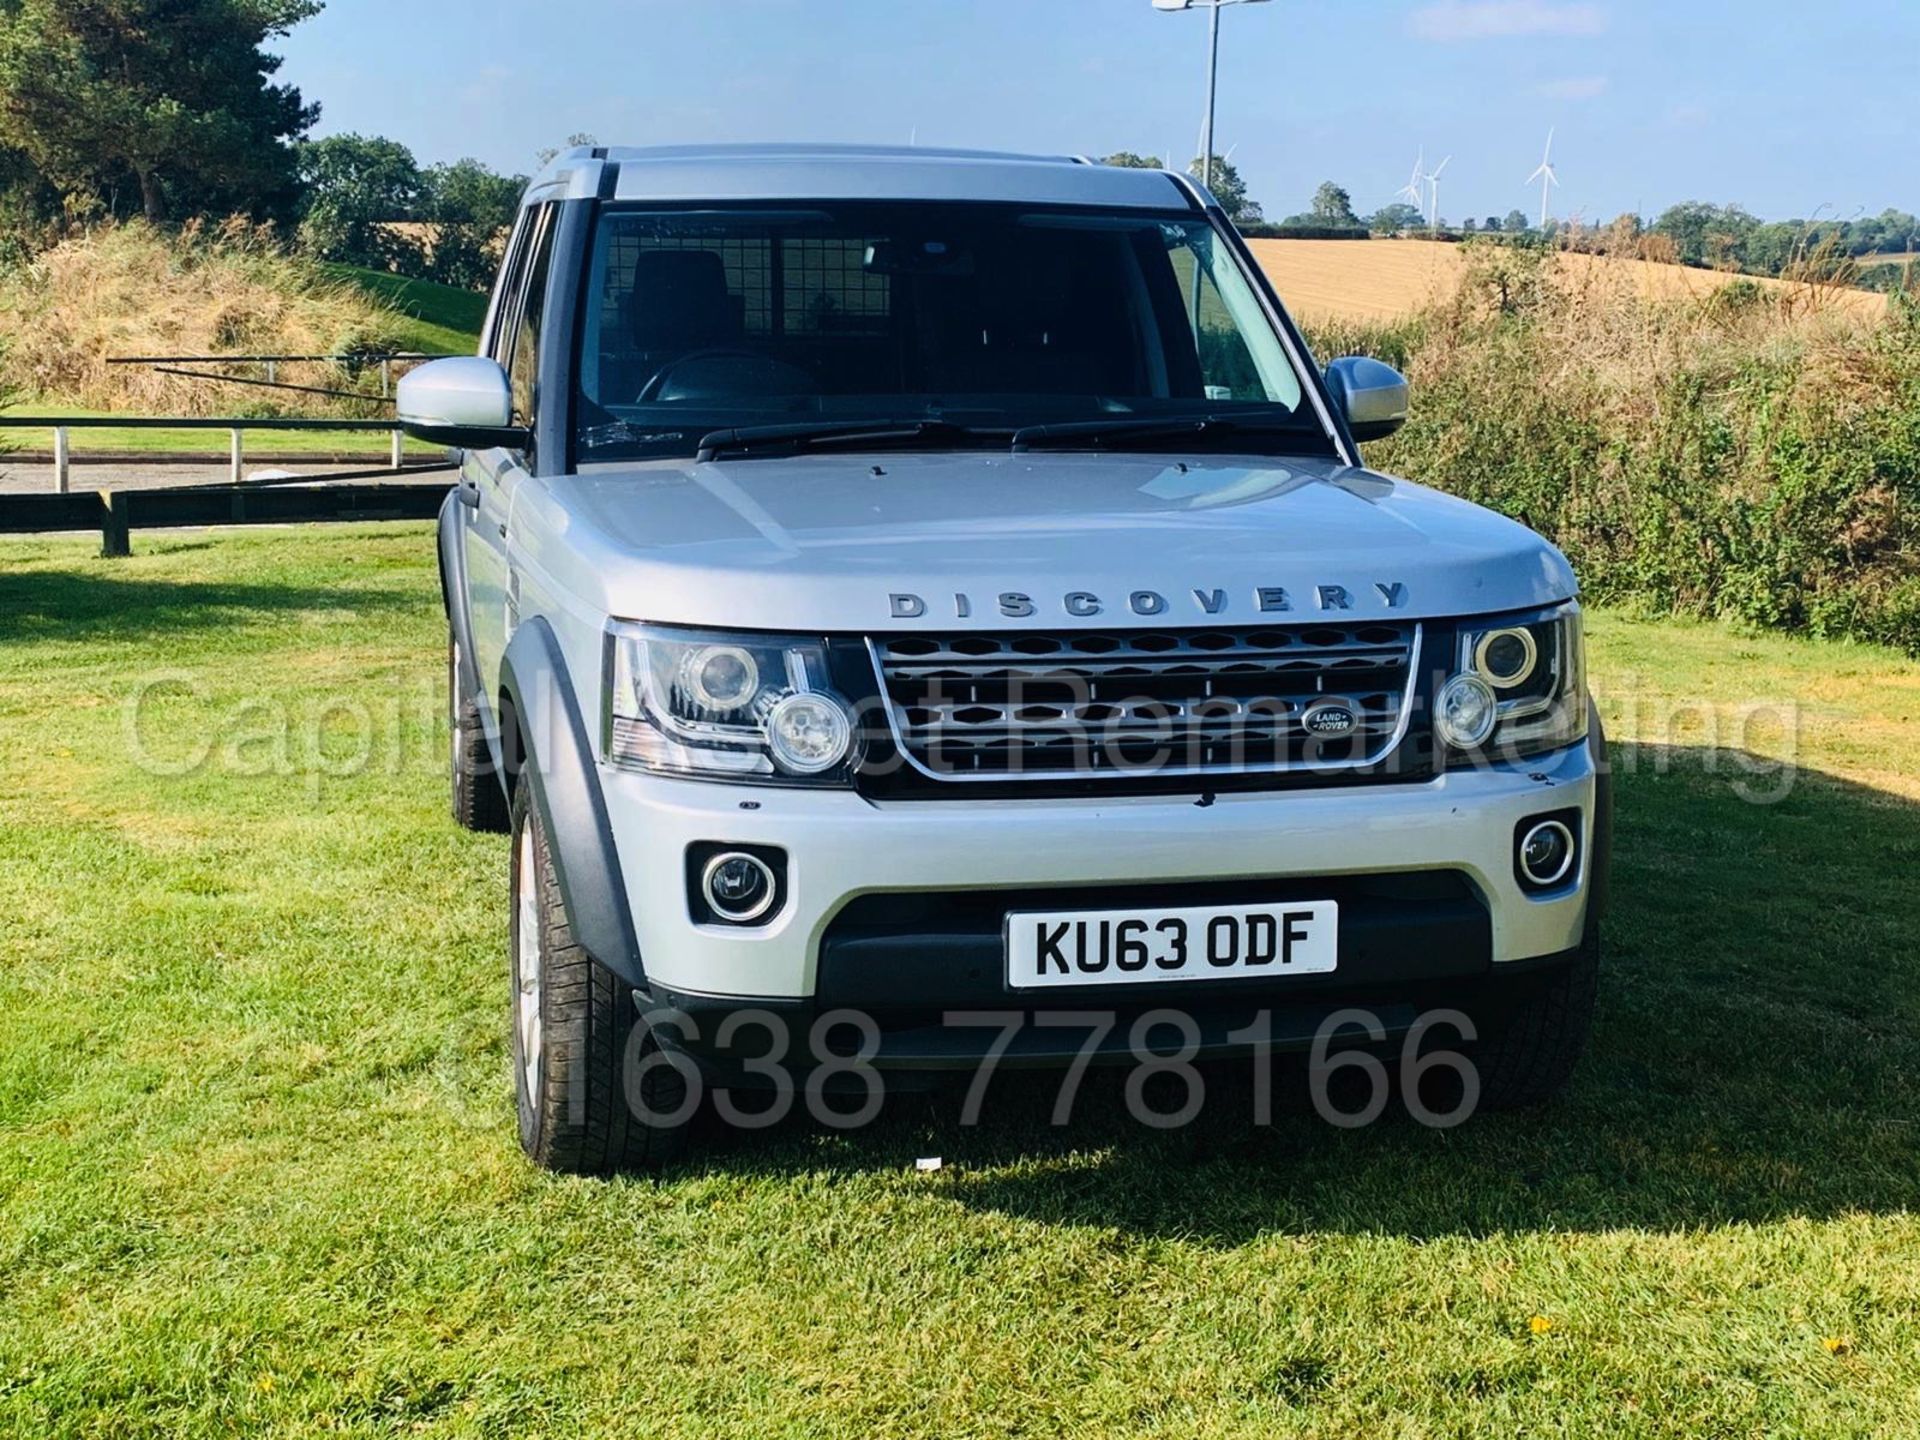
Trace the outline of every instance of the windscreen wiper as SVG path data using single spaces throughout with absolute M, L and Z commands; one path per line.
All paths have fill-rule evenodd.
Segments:
M 1312 431 L 1295 419 L 1233 418 L 1211 415 L 1181 417 L 1139 416 L 1043 424 L 1024 427 L 1014 432 L 1011 449 L 1016 453 L 1043 448 L 1107 447 L 1165 440 L 1199 440 L 1213 437 L 1267 434 L 1306 434 Z
M 695 460 L 708 463 L 726 454 L 748 456 L 758 452 L 776 453 L 827 446 L 885 445 L 928 440 L 959 441 L 976 439 L 986 432 L 950 421 L 936 419 L 864 420 L 854 421 L 819 421 L 730 428 L 713 431 L 701 437 Z

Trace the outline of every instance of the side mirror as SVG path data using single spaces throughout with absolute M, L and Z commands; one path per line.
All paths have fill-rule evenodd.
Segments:
M 531 438 L 528 429 L 512 425 L 512 402 L 508 377 L 500 365 L 489 357 L 459 356 L 430 361 L 401 376 L 397 389 L 396 408 L 399 424 L 408 434 L 425 441 L 468 449 L 525 448 Z
M 1326 379 L 1333 402 L 1343 413 L 1355 440 L 1362 443 L 1391 436 L 1407 419 L 1409 389 L 1405 378 L 1390 366 L 1369 357 L 1351 356 L 1334 360 L 1326 368 Z

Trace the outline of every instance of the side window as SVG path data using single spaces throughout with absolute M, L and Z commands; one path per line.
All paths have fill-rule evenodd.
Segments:
M 1210 234 L 1195 247 L 1189 243 L 1174 247 L 1170 257 L 1185 303 L 1183 336 L 1192 346 L 1200 367 L 1203 397 L 1210 401 L 1275 402 L 1297 409 L 1302 398 L 1299 383 L 1274 333 L 1259 317 L 1259 302 L 1231 257 L 1221 252 Z
M 519 308 L 529 248 L 529 238 L 537 212 L 523 209 L 508 239 L 503 266 L 495 290 L 490 312 L 490 327 L 484 352 L 505 368 L 509 365 L 514 326 Z
M 540 341 L 555 228 L 555 205 L 541 205 L 529 241 L 530 260 L 526 269 L 519 320 L 512 339 L 508 369 L 512 398 L 513 424 L 531 426 L 535 419 L 535 399 Z
M 1191 251 L 1182 251 L 1174 263 L 1182 272 L 1182 291 L 1190 297 L 1188 314 L 1190 323 L 1197 318 L 1198 328 L 1192 335 L 1202 373 L 1203 393 L 1207 400 L 1260 401 L 1272 398 L 1266 394 L 1242 334 L 1234 324 L 1209 268 L 1198 268 L 1197 281 Z

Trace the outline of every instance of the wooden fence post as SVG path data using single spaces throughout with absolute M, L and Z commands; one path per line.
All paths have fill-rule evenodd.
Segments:
M 240 428 L 235 428 L 230 431 L 230 483 L 238 485 L 243 482 L 243 436 Z
M 125 493 L 103 490 L 99 492 L 102 505 L 102 557 L 125 557 L 130 555 L 130 535 L 128 509 L 128 497 Z
M 64 494 L 69 492 L 70 484 L 70 469 L 69 440 L 67 428 L 58 426 L 53 429 L 55 481 L 55 491 Z

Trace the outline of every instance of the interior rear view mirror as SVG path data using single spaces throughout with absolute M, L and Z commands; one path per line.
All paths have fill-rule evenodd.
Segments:
M 903 274 L 962 277 L 974 274 L 974 258 L 972 252 L 938 240 L 903 242 L 880 240 L 868 244 L 863 261 L 863 268 L 867 273 L 884 275 Z

